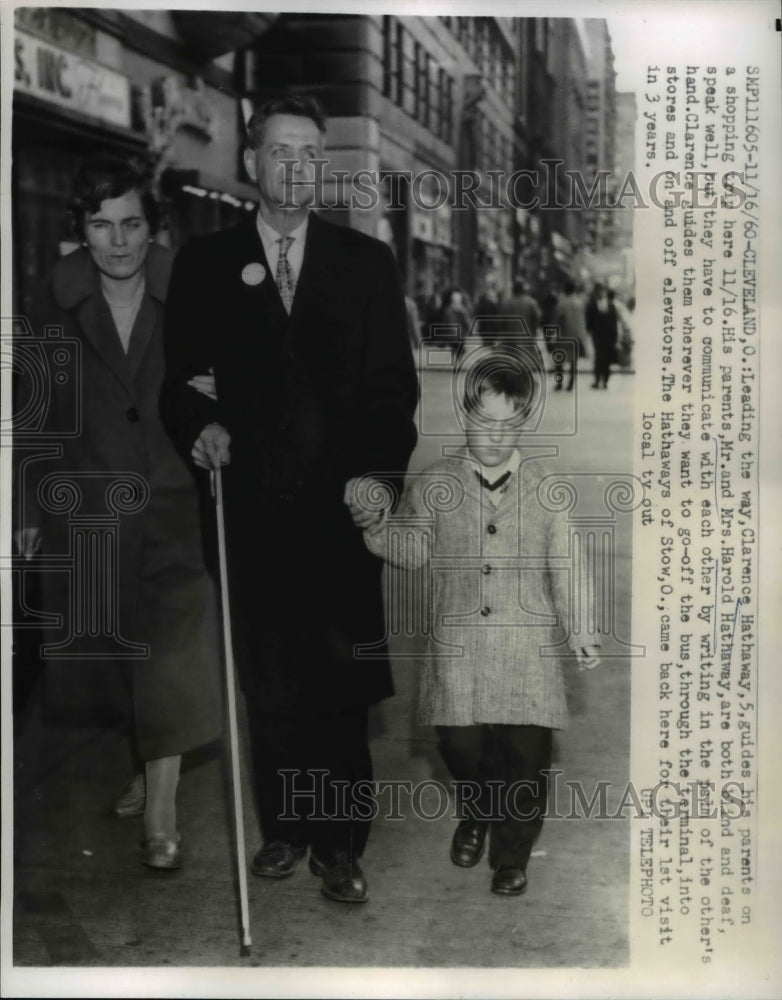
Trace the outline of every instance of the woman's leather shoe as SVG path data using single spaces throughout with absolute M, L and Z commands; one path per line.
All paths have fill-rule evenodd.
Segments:
M 137 773 L 123 792 L 112 805 L 112 812 L 115 817 L 122 819 L 143 815 L 146 804 L 146 791 L 145 774 Z
M 367 883 L 359 864 L 345 852 L 335 852 L 328 863 L 321 861 L 311 852 L 309 862 L 310 872 L 323 878 L 322 891 L 323 895 L 332 900 L 350 903 L 361 903 L 367 901 Z
M 527 887 L 527 878 L 524 869 L 518 867 L 501 865 L 496 868 L 491 885 L 491 891 L 496 894 L 507 895 L 521 895 Z
M 481 824 L 471 820 L 465 820 L 460 822 L 453 836 L 450 851 L 450 857 L 453 863 L 460 867 L 472 867 L 476 865 L 482 856 L 484 851 L 487 828 L 486 824 Z
M 147 867 L 160 870 L 175 870 L 181 868 L 180 836 L 176 833 L 176 839 L 172 839 L 163 834 L 156 834 L 145 839 L 142 843 L 144 852 L 143 863 Z

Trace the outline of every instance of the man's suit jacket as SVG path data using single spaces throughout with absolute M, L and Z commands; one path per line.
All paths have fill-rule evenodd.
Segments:
M 231 461 L 223 473 L 232 606 L 237 653 L 246 691 L 273 712 L 328 711 L 371 703 L 393 692 L 385 653 L 379 560 L 369 555 L 343 501 L 345 483 L 352 477 L 373 473 L 398 490 L 416 439 L 413 417 L 417 399 L 417 381 L 406 329 L 405 305 L 393 257 L 387 246 L 358 232 L 333 225 L 313 214 L 310 218 L 302 266 L 290 317 L 285 311 L 254 223 L 194 240 L 178 253 L 171 280 L 166 317 L 166 378 L 161 401 L 163 419 L 182 452 L 188 454 L 204 426 L 216 420 L 231 433 Z M 216 403 L 185 385 L 189 377 L 214 369 L 218 399 Z M 374 658 L 355 658 L 355 645 L 373 646 Z

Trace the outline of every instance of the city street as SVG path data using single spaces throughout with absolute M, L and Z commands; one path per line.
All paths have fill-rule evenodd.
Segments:
M 177 799 L 185 862 L 178 873 L 146 871 L 140 863 L 141 820 L 114 820 L 108 807 L 131 775 L 127 738 L 120 728 L 72 728 L 47 722 L 36 687 L 19 721 L 14 770 L 15 850 L 14 963 L 25 966 L 276 966 L 586 968 L 621 966 L 629 961 L 628 918 L 629 827 L 626 819 L 549 819 L 536 846 L 528 869 L 529 889 L 521 898 L 502 898 L 489 893 L 490 871 L 485 860 L 469 871 L 452 866 L 447 854 L 454 823 L 449 813 L 430 821 L 413 815 L 409 799 L 402 794 L 399 819 L 383 818 L 390 799 L 384 797 L 363 863 L 371 897 L 365 906 L 350 906 L 326 900 L 304 862 L 290 879 L 279 881 L 248 876 L 253 943 L 250 957 L 239 957 L 238 903 L 227 762 L 218 747 L 186 761 Z M 630 662 L 615 639 L 607 639 L 604 661 L 596 671 L 578 673 L 573 659 L 565 664 L 571 728 L 555 734 L 554 767 L 563 771 L 561 813 L 570 811 L 564 781 L 580 782 L 589 800 L 598 782 L 610 782 L 608 802 L 619 802 L 629 771 Z M 560 448 L 557 470 L 593 474 L 580 480 L 592 510 L 613 476 L 630 472 L 634 375 L 616 374 L 605 391 L 590 390 L 591 376 L 583 370 L 575 393 L 547 392 L 544 430 L 564 428 L 576 413 L 577 434 L 542 439 Z M 400 655 L 394 662 L 397 696 L 376 707 L 371 718 L 376 779 L 448 782 L 432 730 L 414 725 L 416 660 Z M 425 429 L 410 468 L 420 469 L 439 455 L 449 424 L 451 381 L 446 367 L 422 372 Z M 614 564 L 615 636 L 630 641 L 630 514 L 617 514 Z M 247 775 L 249 756 L 245 740 L 243 761 L 248 861 L 259 842 Z M 422 797 L 422 806 L 437 812 L 436 788 Z M 409 639 L 394 645 L 399 655 L 410 650 Z

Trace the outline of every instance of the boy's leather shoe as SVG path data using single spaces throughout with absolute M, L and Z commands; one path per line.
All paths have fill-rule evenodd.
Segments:
M 349 903 L 361 903 L 367 901 L 367 882 L 357 861 L 351 859 L 347 852 L 337 851 L 329 859 L 328 863 L 319 859 L 311 852 L 309 862 L 310 872 L 323 878 L 322 891 L 323 895 L 332 900 Z
M 462 867 L 472 867 L 476 865 L 482 856 L 484 851 L 487 828 L 486 824 L 481 824 L 471 820 L 463 820 L 459 824 L 453 836 L 450 851 L 450 858 L 455 865 Z
M 275 878 L 285 878 L 292 875 L 298 863 L 307 851 L 307 847 L 298 847 L 279 841 L 275 841 L 263 845 L 258 850 L 253 858 L 251 866 L 253 873 L 260 876 Z
M 496 868 L 491 885 L 491 892 L 502 895 L 521 895 L 527 887 L 527 878 L 524 869 L 518 867 L 501 865 Z

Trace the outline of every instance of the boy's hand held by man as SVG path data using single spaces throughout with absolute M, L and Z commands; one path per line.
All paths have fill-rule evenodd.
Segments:
M 392 505 L 392 498 L 390 490 L 380 481 L 368 476 L 350 478 L 346 484 L 343 499 L 349 510 L 355 526 L 363 530 L 377 531 L 381 525 Z
M 577 661 L 579 671 L 592 670 L 600 664 L 599 647 L 595 645 L 588 645 L 590 646 L 579 647 L 574 650 Z

